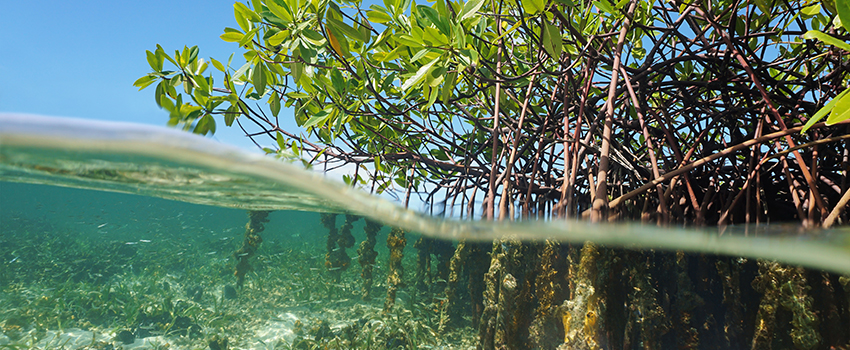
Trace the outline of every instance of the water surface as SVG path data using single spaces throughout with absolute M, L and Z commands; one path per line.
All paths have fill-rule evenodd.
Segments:
M 355 213 L 384 223 L 430 236 L 453 240 L 464 239 L 485 241 L 506 237 L 529 240 L 557 239 L 566 242 L 592 241 L 606 245 L 633 248 L 678 250 L 769 259 L 842 273 L 850 273 L 850 239 L 847 230 L 809 231 L 790 225 L 728 227 L 723 230 L 647 226 L 639 224 L 591 224 L 580 221 L 489 223 L 435 219 L 401 207 L 397 204 L 349 187 L 322 175 L 272 158 L 252 153 L 208 139 L 176 130 L 137 124 L 0 113 L 0 180 L 82 188 L 129 193 L 221 207 L 257 210 L 287 210 Z

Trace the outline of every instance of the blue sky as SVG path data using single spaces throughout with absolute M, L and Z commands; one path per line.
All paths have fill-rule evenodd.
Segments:
M 165 126 L 168 114 L 157 107 L 153 98 L 153 87 L 140 91 L 131 85 L 135 80 L 148 72 L 150 68 L 145 58 L 145 50 L 153 51 L 158 43 L 169 53 L 184 46 L 199 45 L 201 58 L 213 57 L 223 62 L 239 47 L 234 43 L 226 43 L 219 38 L 225 26 L 237 27 L 233 14 L 233 0 L 192 1 L 98 1 L 6 1 L 0 18 L 0 94 L 0 112 L 20 112 L 103 120 L 126 121 Z M 245 139 L 240 130 L 225 127 L 221 120 L 215 139 L 254 151 L 256 147 Z

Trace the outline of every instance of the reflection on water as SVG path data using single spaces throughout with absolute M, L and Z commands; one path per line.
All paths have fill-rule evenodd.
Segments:
M 735 226 L 718 229 L 661 228 L 636 224 L 594 225 L 583 222 L 531 222 L 498 224 L 439 220 L 425 217 L 279 161 L 247 153 L 198 137 L 166 129 L 0 114 L 0 210 L 0 346 L 79 347 L 85 346 L 251 348 L 482 348 L 809 348 L 850 343 L 850 279 L 832 273 L 850 274 L 848 230 L 807 231 L 793 225 Z

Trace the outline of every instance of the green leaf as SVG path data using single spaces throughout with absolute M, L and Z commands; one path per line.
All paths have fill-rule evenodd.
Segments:
M 224 115 L 226 125 L 229 127 L 233 125 L 234 120 L 240 115 L 240 110 L 236 104 L 232 104 L 226 111 Z
M 842 25 L 846 30 L 850 30 L 850 1 L 846 0 L 835 0 L 835 6 Z
M 246 62 L 243 66 L 238 69 L 232 76 L 232 78 L 238 81 L 244 81 L 243 77 L 242 77 L 247 71 L 250 67 L 251 62 Z M 233 90 L 232 87 L 231 90 Z
M 439 160 L 443 161 L 447 161 L 450 159 L 449 158 L 446 153 L 443 149 L 438 148 L 436 149 L 431 149 L 429 152 L 433 157 Z
M 562 52 L 563 44 L 561 38 L 560 30 L 555 26 L 544 22 L 543 27 L 541 40 L 542 40 L 544 46 L 544 50 L 553 58 L 557 60 L 560 56 Z
M 638 60 L 642 60 L 645 56 L 646 55 L 646 51 L 643 47 L 637 46 L 636 46 L 632 48 L 631 52 L 634 58 Z
M 146 51 L 147 60 L 152 69 L 156 72 L 158 72 L 162 71 L 163 66 L 163 62 L 162 58 L 157 56 L 157 55 L 150 51 Z
M 826 9 L 830 14 L 836 14 L 837 12 L 835 5 L 835 1 L 833 0 L 821 0 L 820 2 Z
M 198 90 L 205 92 L 203 93 L 207 93 L 210 91 L 210 87 L 206 79 L 206 78 L 201 75 L 191 76 L 193 82 Z
M 820 13 L 821 11 L 821 5 L 820 3 L 816 3 L 811 5 L 802 7 L 800 11 L 804 16 L 805 17 L 812 17 Z
M 298 157 L 302 156 L 301 155 L 301 149 L 296 142 L 292 142 L 291 147 L 292 154 Z M 309 166 L 309 164 L 308 164 L 304 166 Z
M 436 87 L 443 82 L 444 78 L 444 74 L 446 73 L 447 69 L 446 67 L 438 67 L 440 68 L 434 67 L 436 68 L 432 69 L 426 77 L 426 81 L 430 87 Z M 434 95 L 438 95 L 435 92 Z
M 273 116 L 277 117 L 279 114 L 281 107 L 279 94 L 276 91 L 271 94 L 269 105 L 270 105 L 270 109 L 273 115 Z
M 240 46 L 244 46 L 248 44 L 254 37 L 259 30 L 261 28 L 255 28 L 250 31 L 246 33 L 245 34 L 241 40 L 239 40 L 239 44 Z
M 266 0 L 265 3 L 266 6 L 274 15 L 288 23 L 291 23 L 293 20 L 292 14 L 284 3 L 284 5 L 279 4 L 274 0 Z
M 237 32 L 225 32 L 224 34 L 220 35 L 220 37 L 223 41 L 228 42 L 239 42 L 244 36 L 244 34 Z
M 448 38 L 441 32 L 437 29 L 430 27 L 424 27 L 423 30 L 423 38 L 425 42 L 434 46 L 444 46 L 449 44 Z
M 266 83 L 266 76 L 263 62 L 258 62 L 255 66 L 252 72 L 252 82 L 257 92 L 260 96 L 264 95 L 265 91 Z
M 850 52 L 850 45 L 845 42 L 826 34 L 819 31 L 813 30 L 808 30 L 803 36 L 804 39 L 816 39 L 821 41 L 827 44 L 833 45 L 846 51 Z
M 240 10 L 238 5 L 245 6 L 238 2 L 237 1 L 234 5 L 234 16 L 236 21 L 241 29 L 245 31 L 248 31 L 252 29 L 252 23 L 248 21 L 246 15 Z
M 830 125 L 850 119 L 850 95 L 846 94 L 840 98 L 836 97 L 836 100 L 839 100 L 835 106 L 832 110 L 829 117 L 826 122 L 827 125 Z
M 383 172 L 384 171 L 381 163 L 381 158 L 378 156 L 374 156 L 374 166 L 375 170 L 379 172 Z
M 478 57 L 478 52 L 475 50 L 462 50 L 458 53 L 460 54 L 458 58 L 461 60 L 464 65 L 469 66 L 473 65 L 478 63 L 479 55 Z
M 205 62 L 202 58 L 197 60 L 196 60 L 191 67 L 192 67 L 193 71 L 194 74 L 199 75 L 204 73 L 208 67 L 208 62 Z
M 806 131 L 819 121 L 831 111 L 835 108 L 838 101 L 843 99 L 848 93 L 850 89 L 847 89 L 836 96 L 833 100 L 828 103 L 812 116 L 804 126 L 801 133 L 807 132 Z
M 461 11 L 458 15 L 458 21 L 462 21 L 467 18 L 469 18 L 477 13 L 477 12 L 484 4 L 484 0 L 472 0 L 465 3 Z
M 160 101 L 160 107 L 172 113 L 175 111 L 175 105 L 167 95 L 162 95 Z
M 361 33 L 349 25 L 341 21 L 328 17 L 326 19 L 328 24 L 334 29 L 348 37 L 365 43 L 369 39 L 362 37 Z
M 325 121 L 331 114 L 324 110 L 323 110 L 308 119 L 302 126 L 304 129 L 308 129 L 318 124 L 324 123 Z
M 346 88 L 347 83 L 346 85 L 345 79 L 340 73 L 338 70 L 334 70 L 330 72 L 331 83 L 333 87 L 333 89 L 337 92 L 343 92 Z
M 612 6 L 608 3 L 608 0 L 601 0 L 597 1 L 594 1 L 593 4 L 595 6 L 601 11 L 604 13 L 611 14 L 615 14 L 616 12 Z
M 279 45 L 286 39 L 290 36 L 290 35 L 289 31 L 280 31 L 268 39 L 269 44 L 273 46 L 275 46 Z
M 422 58 L 423 57 L 429 52 L 429 49 L 426 48 L 419 51 L 410 58 L 409 62 L 416 62 Z
M 504 31 L 503 30 L 502 34 L 497 37 L 493 40 L 490 41 L 492 42 L 497 42 L 501 40 L 506 36 L 509 35 L 515 31 L 518 27 L 524 23 L 523 21 L 516 21 L 516 23 Z M 506 22 L 501 22 L 504 23 Z
M 184 54 L 186 54 L 186 58 L 185 60 L 187 65 L 192 63 L 196 61 L 199 53 L 199 49 L 197 45 L 190 48 L 186 48 L 184 45 Z
M 417 84 L 422 81 L 422 80 L 429 71 L 434 64 L 440 59 L 437 58 L 419 68 L 415 74 L 406 80 L 402 87 L 402 91 L 407 91 L 413 86 Z
M 211 134 L 214 134 L 216 131 L 216 123 L 214 118 L 209 113 L 202 118 L 202 120 L 207 119 L 208 129 Z
M 166 94 L 166 90 L 167 82 L 163 80 L 159 83 L 155 89 L 155 101 L 158 107 L 162 108 L 162 100 L 167 98 Z
M 390 22 L 392 19 L 389 15 L 381 11 L 371 10 L 366 12 L 366 15 L 370 22 L 382 24 Z
M 158 44 L 157 43 L 157 48 L 155 52 L 157 58 L 161 60 L 163 58 L 169 60 L 172 64 L 177 65 L 177 64 L 170 56 L 166 54 L 163 48 Z M 227 31 L 228 27 L 224 30 Z
M 432 106 L 436 101 L 437 97 L 439 94 L 438 89 L 432 87 L 430 84 L 423 86 L 424 93 L 425 91 L 428 98 L 428 100 L 427 104 L 423 105 L 421 109 L 424 112 Z
M 215 134 L 215 121 L 211 115 L 207 114 L 202 117 L 196 124 L 195 129 L 194 127 L 193 133 L 204 135 L 208 133 Z
M 226 72 L 225 68 L 222 63 L 213 58 L 210 58 L 210 59 L 212 63 L 215 68 L 222 72 Z
M 421 36 L 417 37 L 405 34 L 402 34 L 395 37 L 396 40 L 399 44 L 408 46 L 414 48 L 423 46 L 422 38 Z
M 290 92 L 285 95 L 288 97 L 294 99 L 306 98 L 310 96 L 310 95 L 307 94 L 302 92 Z
M 158 76 L 146 75 L 136 80 L 133 84 L 133 86 L 139 87 L 139 91 L 140 91 L 150 85 L 158 79 Z
M 440 16 L 437 11 L 430 7 L 419 5 L 418 8 L 420 13 L 424 14 L 437 28 L 440 32 L 447 36 L 451 36 L 451 28 L 449 23 L 444 17 Z
M 376 52 L 373 57 L 380 62 L 384 62 L 391 61 L 399 57 L 402 52 L 407 52 L 405 46 L 398 46 L 389 53 L 381 52 Z M 415 62 L 411 58 L 410 62 Z M 423 55 L 428 52 L 427 51 L 421 55 L 425 56 Z
M 458 72 L 454 71 L 450 73 L 446 79 L 442 90 L 441 99 L 443 103 L 448 103 L 452 95 L 456 83 Z
M 773 2 L 772 0 L 755 0 L 755 2 L 757 6 L 762 12 L 766 14 L 770 14 L 772 12 Z M 767 3 L 767 1 L 770 1 L 770 4 Z
M 287 148 L 284 136 L 283 135 L 283 134 L 278 131 L 276 131 L 276 141 L 278 145 L 280 150 L 286 149 Z
M 546 4 L 546 0 L 522 0 L 522 5 L 525 12 L 529 15 L 533 15 L 545 9 Z M 600 0 L 604 2 L 608 0 Z
M 363 17 L 360 17 L 361 22 L 357 23 L 355 28 L 359 31 L 360 35 L 363 40 L 364 43 L 369 43 L 371 40 L 372 34 L 372 30 L 368 26 L 361 24 L 367 22 L 367 19 Z
M 304 39 L 308 42 L 318 47 L 325 45 L 327 41 L 320 33 L 311 29 L 307 28 L 302 31 L 301 33 Z
M 262 18 L 258 14 L 247 7 L 247 6 L 240 2 L 234 2 L 234 9 L 240 12 L 249 20 L 253 22 L 261 22 Z
M 191 96 L 192 100 L 199 106 L 203 106 L 208 110 L 214 109 L 206 107 L 208 106 L 210 101 L 209 96 L 209 94 L 200 89 L 195 89 L 193 94 Z

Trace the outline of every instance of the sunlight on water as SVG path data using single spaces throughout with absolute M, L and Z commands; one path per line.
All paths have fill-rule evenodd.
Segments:
M 850 273 L 850 241 L 847 230 L 804 231 L 792 226 L 728 227 L 720 234 L 717 229 L 662 228 L 637 224 L 592 224 L 577 221 L 553 222 L 490 223 L 434 219 L 403 208 L 384 199 L 350 188 L 316 173 L 267 157 L 251 153 L 204 138 L 175 130 L 144 125 L 15 114 L 0 114 L 0 180 L 130 193 L 222 207 L 258 210 L 285 210 L 349 212 L 375 219 L 386 224 L 445 239 L 489 240 L 506 237 L 525 240 L 540 240 L 552 238 L 567 242 L 593 241 L 601 244 L 631 248 L 676 250 L 770 259 L 841 273 Z

